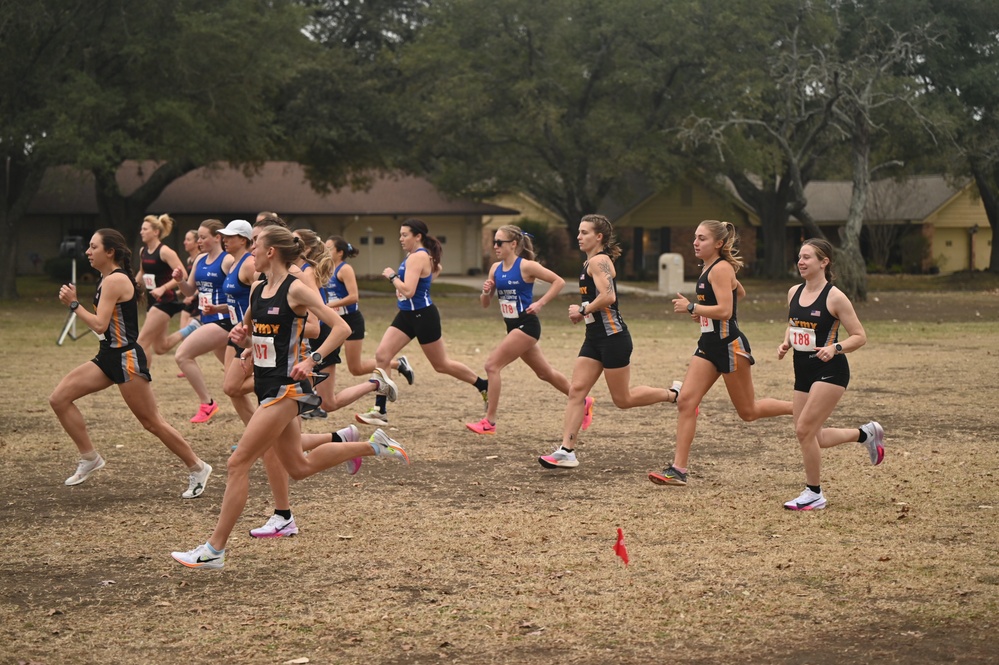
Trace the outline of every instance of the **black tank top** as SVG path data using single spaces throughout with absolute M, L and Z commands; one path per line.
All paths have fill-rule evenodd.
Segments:
M 252 342 L 254 357 L 254 376 L 255 386 L 285 385 L 298 382 L 290 377 L 291 369 L 304 358 L 305 350 L 303 335 L 306 318 L 295 313 L 288 303 L 288 290 L 296 278 L 289 274 L 277 288 L 273 296 L 265 298 L 262 294 L 266 284 L 262 284 L 251 293 L 250 307 L 253 324 Z
M 738 289 L 732 289 L 732 314 L 730 318 L 725 320 L 711 319 L 700 316 L 701 334 L 700 342 L 704 343 L 719 342 L 727 342 L 741 335 L 737 321 L 737 313 Z M 718 305 L 717 297 L 708 278 L 710 271 L 724 258 L 719 258 L 704 271 L 698 279 L 696 289 L 698 304 L 709 306 Z
M 615 300 L 609 307 L 596 311 L 587 311 L 584 318 L 586 322 L 586 337 L 607 337 L 628 330 L 620 313 L 617 297 L 616 279 L 611 278 L 611 283 L 615 293 Z M 587 272 L 588 261 L 585 261 L 579 279 L 579 289 L 582 303 L 589 303 L 596 299 L 599 295 L 594 279 Z M 601 252 L 597 255 L 603 254 L 609 256 L 608 252 Z
M 791 334 L 790 340 L 797 353 L 814 353 L 817 348 L 828 346 L 837 342 L 840 323 L 828 310 L 827 301 L 828 295 L 833 285 L 828 282 L 813 303 L 805 307 L 800 304 L 800 296 L 805 288 L 805 284 L 800 285 L 791 299 L 789 306 L 789 323 Z
M 122 268 L 118 268 L 108 275 L 120 273 L 127 277 L 132 287 L 133 293 L 129 300 L 122 302 L 116 303 L 107 329 L 98 334 L 101 349 L 127 349 L 135 345 L 138 335 L 138 308 L 136 298 L 136 289 L 131 275 Z M 97 285 L 93 303 L 96 309 L 102 296 L 103 277 Z
M 164 285 L 172 279 L 172 268 L 162 260 L 160 253 L 164 245 L 160 243 L 153 252 L 148 252 L 145 246 L 141 248 L 140 253 L 142 272 L 147 278 L 145 286 L 148 292 L 155 288 Z M 166 291 L 156 302 L 164 303 L 176 301 L 177 296 L 175 291 Z M 155 284 L 151 289 L 147 277 L 152 276 Z

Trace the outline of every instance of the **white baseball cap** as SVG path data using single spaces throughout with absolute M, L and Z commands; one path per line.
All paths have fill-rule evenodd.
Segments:
M 220 234 L 231 236 L 241 235 L 248 239 L 252 239 L 252 228 L 249 222 L 241 219 L 240 219 L 230 221 L 227 226 L 219 231 Z

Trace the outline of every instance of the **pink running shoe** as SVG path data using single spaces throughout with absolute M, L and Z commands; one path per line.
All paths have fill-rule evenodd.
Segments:
M 593 407 L 595 401 L 592 397 L 588 396 L 585 399 L 584 415 L 581 426 L 581 430 L 586 431 L 592 423 L 594 414 Z
M 198 413 L 190 419 L 190 423 L 206 423 L 218 412 L 219 408 L 218 403 L 213 401 L 209 404 L 201 404 Z
M 465 427 L 474 433 L 486 435 L 496 435 L 496 426 L 492 424 L 485 418 L 484 418 L 476 423 L 467 423 Z
M 355 442 L 359 441 L 359 433 L 358 428 L 352 424 L 347 427 L 337 431 L 336 434 L 340 436 L 341 440 L 345 442 Z M 345 468 L 349 475 L 353 476 L 357 474 L 362 466 L 363 458 L 359 457 L 348 460 L 345 464 Z

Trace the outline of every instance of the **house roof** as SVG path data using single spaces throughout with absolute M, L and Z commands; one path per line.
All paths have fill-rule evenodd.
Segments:
M 966 187 L 968 183 L 953 183 L 941 175 L 907 177 L 903 180 L 883 179 L 872 183 L 863 219 L 869 221 L 888 221 L 923 220 L 943 206 Z M 852 191 L 852 183 L 848 181 L 812 181 L 805 186 L 805 195 L 808 201 L 807 210 L 816 223 L 842 222 L 847 219 Z
M 344 189 L 323 194 L 312 188 L 301 165 L 296 162 L 266 162 L 255 174 L 248 176 L 240 169 L 227 166 L 196 169 L 170 184 L 149 208 L 174 214 L 197 214 L 219 216 L 274 209 L 284 215 L 350 215 L 369 216 L 396 215 L 405 216 L 426 215 L 516 215 L 518 210 L 468 200 L 447 198 L 425 179 L 401 174 L 375 174 L 368 190 Z M 27 211 L 31 214 L 98 214 L 92 174 L 66 167 L 48 169 L 38 194 Z M 123 164 L 117 175 L 119 185 L 126 194 L 132 192 L 146 180 L 155 169 L 155 163 L 130 161 Z

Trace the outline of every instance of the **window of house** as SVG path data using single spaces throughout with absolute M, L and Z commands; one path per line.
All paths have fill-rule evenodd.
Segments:
M 374 244 L 377 245 L 384 245 L 385 243 L 385 238 L 381 236 L 376 236 L 374 239 Z
M 436 236 L 440 243 L 443 245 L 447 243 L 447 237 L 443 235 L 439 235 L 441 236 Z

